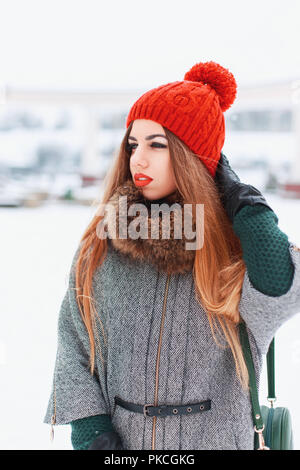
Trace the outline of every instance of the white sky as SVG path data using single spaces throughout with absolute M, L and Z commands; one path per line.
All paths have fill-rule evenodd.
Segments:
M 184 73 L 196 62 L 214 60 L 230 70 L 240 85 L 269 82 L 292 78 L 300 78 L 300 0 L 294 0 L 147 0 L 0 0 L 0 82 L 14 86 L 94 89 L 109 88 L 115 89 L 152 87 L 169 82 L 183 79 Z

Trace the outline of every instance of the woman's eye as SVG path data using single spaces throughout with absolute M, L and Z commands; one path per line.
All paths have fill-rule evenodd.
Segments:
M 152 147 L 165 148 L 166 148 L 166 145 L 159 143 L 155 142 L 151 144 Z
M 157 142 L 153 142 L 151 145 L 151 147 L 156 148 L 166 148 L 167 146 L 163 144 Z M 137 144 L 127 144 L 127 150 L 130 151 L 131 151 L 136 148 Z
M 127 144 L 127 150 L 130 151 L 133 149 L 134 145 L 137 145 L 135 144 Z

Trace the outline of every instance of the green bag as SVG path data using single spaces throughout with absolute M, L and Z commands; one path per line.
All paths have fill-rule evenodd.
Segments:
M 248 336 L 245 323 L 244 321 L 239 324 L 239 333 L 244 356 L 249 375 L 249 381 L 250 393 L 255 434 L 254 443 L 254 449 L 263 450 L 293 450 L 293 439 L 291 415 L 288 409 L 284 407 L 273 408 L 273 403 L 276 399 L 275 392 L 275 366 L 274 337 L 271 343 L 267 355 L 268 392 L 268 400 L 271 403 L 270 408 L 264 405 L 260 406 L 259 403 L 255 372 Z

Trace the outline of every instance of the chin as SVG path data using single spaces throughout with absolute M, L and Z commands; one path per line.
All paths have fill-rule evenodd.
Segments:
M 142 192 L 144 197 L 149 200 L 157 200 L 163 198 L 164 196 L 159 193 L 151 192 L 151 188 L 144 188 L 146 187 L 142 188 Z
M 150 187 L 145 186 L 145 187 L 140 188 L 144 197 L 149 200 L 152 201 L 160 200 L 165 198 L 172 194 L 176 191 L 176 189 L 170 190 L 162 193 Z

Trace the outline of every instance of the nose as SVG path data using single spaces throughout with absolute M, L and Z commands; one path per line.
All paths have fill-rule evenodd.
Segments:
M 144 168 L 148 166 L 148 160 L 146 150 L 145 150 L 139 145 L 137 149 L 135 149 L 134 153 L 131 158 L 131 162 L 134 167 L 140 167 Z

